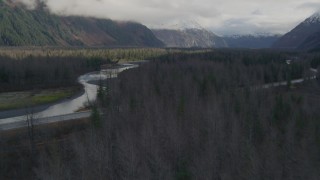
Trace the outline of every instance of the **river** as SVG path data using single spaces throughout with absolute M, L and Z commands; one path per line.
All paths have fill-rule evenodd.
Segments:
M 139 66 L 136 64 L 121 64 L 116 68 L 108 69 L 98 72 L 94 72 L 88 73 L 83 75 L 78 78 L 78 82 L 82 84 L 84 88 L 84 93 L 80 96 L 73 99 L 67 99 L 56 104 L 47 107 L 39 112 L 33 114 L 34 118 L 44 118 L 65 115 L 74 113 L 81 108 L 86 104 L 92 102 L 96 100 L 98 86 L 93 84 L 88 83 L 91 81 L 104 80 L 108 78 L 116 78 L 118 74 L 128 69 L 135 68 Z M 25 113 L 24 115 L 20 115 L 7 118 L 0 119 L 0 125 L 5 124 L 22 121 L 25 121 L 26 119 L 27 112 L 29 112 L 33 109 L 24 109 Z M 13 110 L 16 111 L 22 111 L 20 110 Z M 1 112 L 4 113 L 6 112 Z

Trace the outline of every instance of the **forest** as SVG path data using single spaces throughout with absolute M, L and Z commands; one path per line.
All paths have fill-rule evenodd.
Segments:
M 175 179 L 179 180 L 198 179 L 215 179 L 219 180 L 244 179 L 291 179 L 318 179 L 320 175 L 320 114 L 319 110 L 320 90 L 320 79 L 309 80 L 295 85 L 289 83 L 292 79 L 303 78 L 307 79 L 310 75 L 310 68 L 318 68 L 319 54 L 288 52 L 277 52 L 261 50 L 215 50 L 194 53 L 182 52 L 169 53 L 154 58 L 148 63 L 142 65 L 138 68 L 122 72 L 117 79 L 111 79 L 100 83 L 96 105 L 92 112 L 91 122 L 89 126 L 49 140 L 44 137 L 43 132 L 36 132 L 35 141 L 41 144 L 31 151 L 27 148 L 5 153 L 5 158 L 0 159 L 0 176 L 4 178 L 57 179 Z M 287 85 L 282 87 L 256 88 L 251 87 L 279 81 L 288 81 Z M 1 147 L 13 147 L 14 142 L 0 138 Z M 293 63 L 287 64 L 288 59 Z
M 78 82 L 77 81 L 78 76 L 84 73 L 99 70 L 101 65 L 105 63 L 112 63 L 108 61 L 100 58 L 89 58 L 67 57 L 35 57 L 31 56 L 18 60 L 3 56 L 0 56 L 0 92 L 18 91 L 25 90 L 35 89 L 52 88 L 71 86 L 76 86 Z

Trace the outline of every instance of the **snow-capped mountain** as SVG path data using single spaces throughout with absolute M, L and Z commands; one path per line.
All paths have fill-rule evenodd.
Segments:
M 274 43 L 273 47 L 275 48 L 296 49 L 312 49 L 320 47 L 320 12 L 317 12 L 305 20 L 292 30 L 286 34 L 277 41 Z
M 156 37 L 160 40 L 168 47 L 174 47 L 189 48 L 193 47 L 208 48 L 218 48 L 227 47 L 227 44 L 224 39 L 218 36 L 212 32 L 207 30 L 203 28 L 188 28 L 184 29 L 154 29 L 152 30 Z
M 248 48 L 253 49 L 270 48 L 274 42 L 278 40 L 280 36 L 280 35 L 265 33 L 261 34 L 254 34 L 242 35 L 238 35 L 224 36 L 223 38 L 227 43 L 229 48 Z

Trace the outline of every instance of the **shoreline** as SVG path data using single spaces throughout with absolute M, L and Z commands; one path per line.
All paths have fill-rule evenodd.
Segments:
M 70 98 L 64 98 L 57 101 L 45 104 L 37 105 L 34 106 L 29 108 L 24 108 L 12 109 L 8 110 L 0 111 L 0 122 L 2 118 L 3 119 L 19 116 L 22 116 L 26 114 L 31 111 L 34 113 L 37 113 L 43 111 L 52 106 L 67 101 L 73 100 L 81 96 L 85 93 L 83 86 L 82 86 L 81 90 L 80 90 L 72 95 Z
M 81 90 L 80 90 L 72 96 L 68 98 L 64 98 L 55 102 L 49 103 L 48 104 L 36 105 L 30 108 L 21 108 L 8 110 L 0 111 L 0 121 L 1 123 L 1 119 L 6 119 L 15 117 L 19 116 L 23 116 L 27 114 L 31 114 L 27 112 L 38 113 L 44 111 L 54 105 L 70 101 L 74 100 L 84 95 L 86 91 L 85 88 L 80 79 L 78 79 L 78 83 L 82 86 Z M 122 67 L 129 67 L 133 64 L 138 65 L 149 61 L 135 61 L 137 62 L 127 63 L 121 63 L 116 65 L 111 68 L 105 69 L 103 70 L 114 69 L 119 69 Z M 87 83 L 91 85 L 98 85 L 98 81 L 94 80 L 83 80 Z M 96 73 L 96 71 L 85 74 L 86 75 L 81 75 L 83 76 L 88 75 Z

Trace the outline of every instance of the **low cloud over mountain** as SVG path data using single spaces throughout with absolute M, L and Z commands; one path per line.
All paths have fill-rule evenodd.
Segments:
M 275 0 L 264 1 L 260 0 L 241 0 L 237 1 L 227 0 L 136 0 L 46 0 L 10 0 L 13 1 L 19 1 L 25 4 L 30 8 L 35 7 L 38 2 L 44 3 L 53 13 L 67 15 L 76 15 L 91 16 L 103 18 L 108 18 L 118 20 L 131 20 L 140 22 L 152 28 L 168 28 L 168 26 L 179 23 L 183 20 L 196 20 L 204 27 L 214 31 L 221 35 L 228 34 L 245 34 L 266 32 L 275 33 L 284 33 L 291 29 L 307 16 L 313 13 L 315 9 L 320 7 L 319 0 L 285 0 L 281 1 Z

